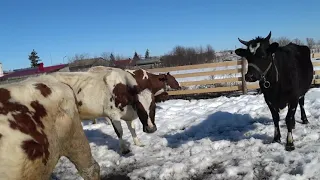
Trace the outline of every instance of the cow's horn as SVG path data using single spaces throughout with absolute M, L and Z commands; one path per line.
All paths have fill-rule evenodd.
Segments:
M 240 39 L 240 38 L 237 39 L 243 44 L 247 46 L 248 46 L 248 42 Z
M 265 39 L 266 40 L 268 40 L 269 41 L 271 37 L 271 30 L 268 35 Z

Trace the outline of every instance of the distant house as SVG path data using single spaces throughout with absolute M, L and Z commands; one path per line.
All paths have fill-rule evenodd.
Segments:
M 145 59 L 141 59 L 137 61 L 136 62 L 136 66 L 140 67 L 138 68 L 143 68 L 147 69 L 159 67 L 161 65 L 161 61 L 159 57 L 153 57 Z
M 318 44 L 316 45 L 315 45 L 310 49 L 311 51 L 311 53 L 320 53 L 320 45 Z
M 320 45 L 314 45 L 312 49 L 311 50 L 311 57 L 314 58 L 320 58 Z
M 113 66 L 119 68 L 129 68 L 135 66 L 136 66 L 136 61 L 138 61 L 130 58 L 127 59 L 114 61 L 112 65 Z
M 110 66 L 110 61 L 107 60 L 101 57 L 97 58 L 92 58 L 88 59 L 76 60 L 70 63 L 69 64 L 69 68 L 71 72 L 78 71 L 85 71 L 90 68 L 94 66 Z
M 43 74 L 54 73 L 52 72 L 63 71 L 69 71 L 68 66 L 68 64 L 63 64 L 45 67 L 43 63 L 39 63 L 37 67 L 32 68 L 16 69 L 6 74 L 3 75 L 5 76 L 0 77 L 0 83 L 10 82 L 19 81 L 25 79 L 29 77 L 36 76 Z

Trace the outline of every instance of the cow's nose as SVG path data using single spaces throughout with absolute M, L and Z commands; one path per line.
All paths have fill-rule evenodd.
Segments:
M 253 79 L 253 75 L 251 74 L 246 74 L 245 76 L 245 80 L 251 82 Z

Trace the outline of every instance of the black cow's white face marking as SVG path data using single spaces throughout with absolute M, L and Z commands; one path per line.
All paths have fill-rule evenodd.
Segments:
M 255 55 L 257 50 L 260 46 L 260 45 L 259 41 L 256 45 L 250 44 L 249 47 L 250 52 L 254 55 Z

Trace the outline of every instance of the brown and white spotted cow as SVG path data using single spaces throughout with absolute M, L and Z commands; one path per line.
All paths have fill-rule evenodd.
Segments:
M 179 84 L 175 78 L 168 72 L 165 74 L 161 74 L 157 75 L 149 72 L 143 69 L 133 70 L 129 70 L 127 69 L 126 71 L 132 74 L 136 80 L 140 88 L 143 89 L 147 88 L 150 89 L 155 96 L 156 102 L 160 102 L 168 100 L 169 96 L 167 92 L 166 93 L 168 86 L 173 89 L 181 89 L 180 85 Z
M 143 69 L 132 70 L 126 69 L 124 70 L 128 72 L 135 78 L 135 79 L 140 89 L 148 89 L 152 91 L 152 92 L 155 96 L 155 101 L 157 102 L 161 102 L 167 100 L 169 96 L 167 92 L 168 86 L 173 89 L 181 89 L 180 85 L 179 84 L 175 78 L 168 72 L 164 74 L 161 74 L 157 75 L 149 72 Z M 101 72 L 109 70 L 121 70 L 123 69 L 109 67 L 101 66 L 96 66 L 89 69 L 88 72 Z
M 52 172 L 61 156 L 66 156 L 76 167 L 83 179 L 88 180 L 96 180 L 100 179 L 100 167 L 92 156 L 89 144 L 82 128 L 81 122 L 79 117 L 78 104 L 73 90 L 67 85 L 50 76 L 47 75 L 25 80 L 17 83 L 0 86 L 0 179 L 11 180 L 44 180 L 49 179 Z
M 155 75 L 147 72 L 144 70 L 137 70 L 134 72 L 130 72 L 129 70 L 125 70 L 118 68 L 109 67 L 101 66 L 96 66 L 89 69 L 88 72 L 94 73 L 109 72 L 117 72 L 121 74 L 125 74 L 126 79 L 131 81 L 135 81 L 134 84 L 137 84 L 139 91 L 144 90 L 150 90 L 152 93 L 157 95 L 159 100 L 160 99 L 166 99 L 168 95 L 165 91 L 164 88 L 166 88 L 166 82 L 165 84 L 166 80 L 170 86 L 170 87 L 178 89 L 180 88 L 179 84 L 175 79 L 175 78 L 168 73 L 168 74 Z M 138 146 L 144 146 L 138 139 L 136 133 L 133 122 L 128 123 L 126 120 L 128 128 L 130 131 L 133 138 L 134 144 Z M 117 134 L 117 129 L 114 124 L 115 121 L 109 118 Z M 94 123 L 96 122 L 96 118 L 92 118 L 94 119 Z M 122 128 L 121 130 L 121 137 L 122 135 Z M 120 124 L 120 122 L 118 126 L 122 125 Z M 154 117 L 156 115 L 154 114 L 153 114 Z M 154 107 L 155 108 L 155 104 Z M 155 110 L 154 111 L 155 114 Z
M 131 133 L 135 145 L 142 146 L 142 144 L 136 134 L 133 120 L 139 118 L 143 126 L 143 131 L 146 133 L 154 133 L 157 129 L 155 122 L 155 111 L 156 107 L 154 97 L 151 91 L 147 89 L 141 91 L 132 75 L 122 70 L 119 71 L 113 70 L 108 71 L 94 73 L 88 72 L 62 72 L 51 74 L 61 81 L 69 85 L 75 92 L 79 107 L 80 117 L 82 119 L 94 119 L 98 117 L 108 117 L 111 121 L 114 129 L 119 139 L 120 153 L 126 154 L 130 151 L 122 139 L 123 131 L 121 124 L 121 120 L 125 121 Z

